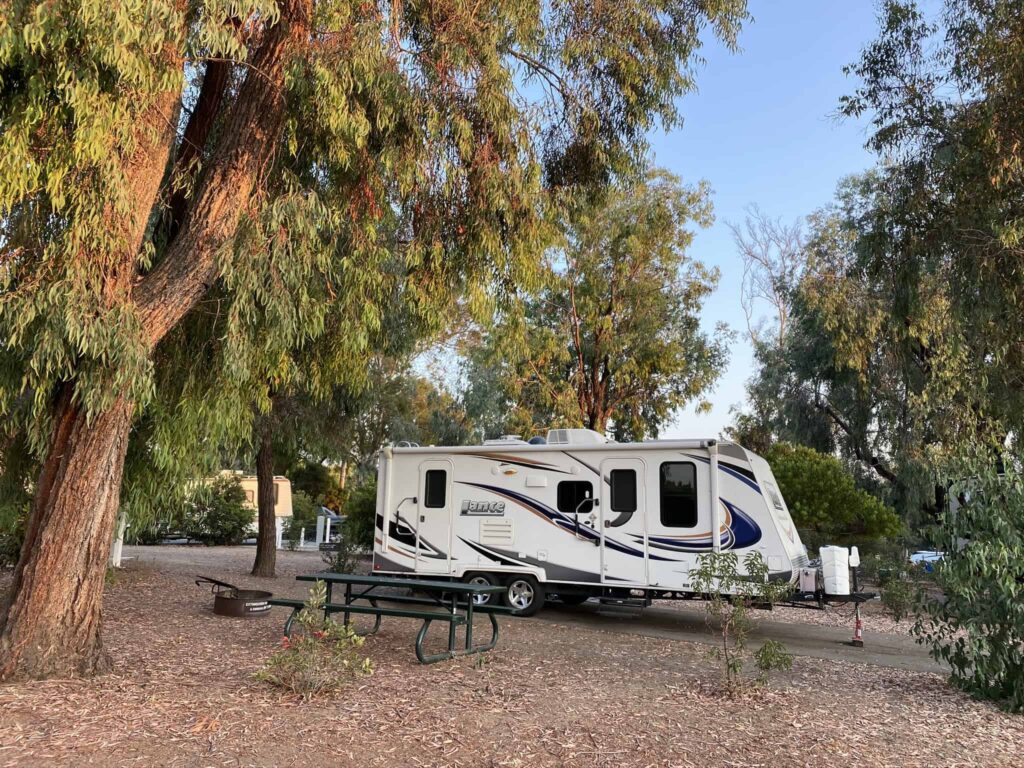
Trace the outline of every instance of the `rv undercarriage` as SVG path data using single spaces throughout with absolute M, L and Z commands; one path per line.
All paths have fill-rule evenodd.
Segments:
M 534 616 L 548 601 L 576 607 L 590 599 L 604 605 L 641 608 L 650 607 L 655 600 L 682 601 L 707 599 L 709 595 L 690 591 L 655 589 L 639 587 L 619 587 L 552 582 L 541 583 L 529 574 L 509 572 L 472 572 L 457 580 L 472 583 L 483 583 L 506 586 L 506 591 L 494 598 L 515 609 L 517 615 Z M 792 595 L 778 604 L 783 605 L 822 609 L 829 603 L 863 602 L 877 597 L 874 593 L 856 593 L 842 596 L 826 595 L 822 590 L 807 594 L 795 589 Z M 772 604 L 754 604 L 754 608 L 771 610 Z

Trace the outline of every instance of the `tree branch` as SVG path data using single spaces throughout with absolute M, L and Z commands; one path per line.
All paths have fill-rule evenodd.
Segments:
M 138 283 L 134 293 L 149 343 L 154 347 L 207 292 L 216 278 L 216 254 L 234 235 L 241 216 L 258 188 L 262 171 L 270 162 L 279 143 L 284 121 L 284 69 L 291 52 L 309 36 L 310 0 L 287 0 L 281 4 L 281 16 L 277 24 L 270 28 L 252 60 L 252 64 L 231 108 L 209 168 L 185 220 L 162 262 Z

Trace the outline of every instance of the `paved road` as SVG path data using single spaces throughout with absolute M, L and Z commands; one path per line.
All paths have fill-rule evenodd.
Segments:
M 757 617 L 756 626 L 749 635 L 752 646 L 768 638 L 782 641 L 791 653 L 801 656 L 864 663 L 919 672 L 944 672 L 944 667 L 929 657 L 926 651 L 908 636 L 865 631 L 865 648 L 855 648 L 848 645 L 852 632 L 847 628 L 826 627 L 810 624 L 783 622 Z M 650 607 L 643 610 L 604 606 L 589 602 L 581 606 L 571 608 L 549 604 L 535 619 L 542 621 L 583 626 L 597 630 L 709 644 L 716 640 L 706 626 L 703 607 L 683 604 L 676 608 Z

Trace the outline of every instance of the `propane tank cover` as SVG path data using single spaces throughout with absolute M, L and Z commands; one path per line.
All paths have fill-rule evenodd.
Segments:
M 835 546 L 826 546 L 819 549 L 825 593 L 829 595 L 850 595 L 849 551 L 845 547 Z
M 860 560 L 858 548 L 857 546 L 851 546 L 849 556 L 849 567 L 856 568 L 860 566 Z

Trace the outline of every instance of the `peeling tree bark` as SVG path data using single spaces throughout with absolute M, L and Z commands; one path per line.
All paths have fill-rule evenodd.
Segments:
M 83 410 L 72 401 L 72 385 L 66 385 L 59 396 L 49 454 L 43 466 L 15 576 L 11 602 L 5 608 L 3 632 L 0 636 L 0 680 L 95 674 L 109 669 L 110 661 L 101 643 L 101 599 L 134 404 L 123 399 L 89 423 Z
M 101 642 L 102 590 L 135 405 L 123 396 L 116 398 L 112 407 L 89 418 L 74 400 L 74 381 L 68 381 L 56 393 L 49 450 L 41 472 L 9 600 L 0 613 L 0 680 L 89 675 L 107 670 L 111 664 Z M 216 277 L 215 253 L 230 239 L 279 143 L 284 119 L 284 70 L 290 52 L 307 42 L 311 0 L 283 0 L 279 23 L 266 30 L 225 120 L 211 162 L 163 261 L 148 275 L 138 279 L 135 270 L 150 212 L 156 204 L 160 185 L 174 142 L 174 121 L 181 90 L 157 96 L 141 122 L 137 151 L 125 160 L 125 176 L 135 204 L 125 220 L 110 220 L 110 226 L 123 228 L 124 253 L 102 288 L 108 302 L 135 301 L 143 326 L 144 340 L 152 350 L 202 297 Z

